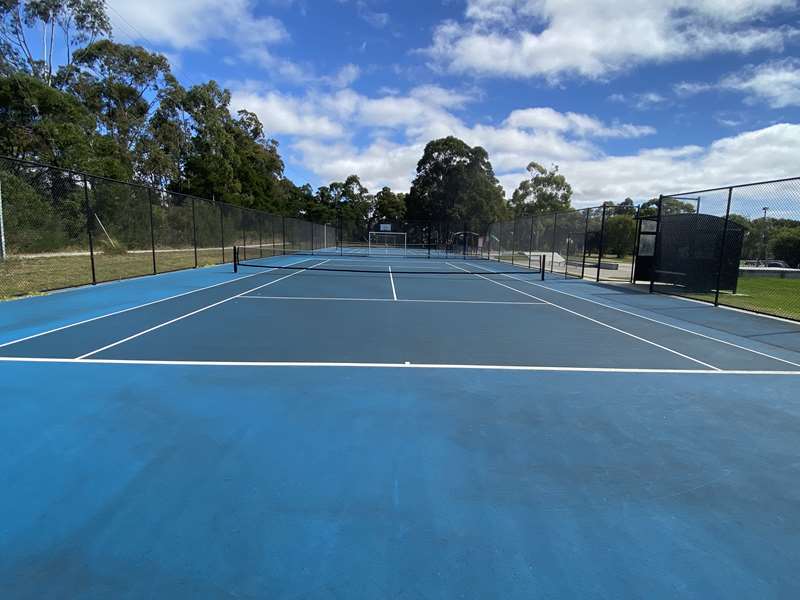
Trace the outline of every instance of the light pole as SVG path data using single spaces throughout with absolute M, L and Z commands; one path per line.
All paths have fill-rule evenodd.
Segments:
M 767 255 L 767 238 L 768 232 L 767 213 L 770 207 L 763 207 L 762 209 L 764 213 L 763 221 L 762 244 L 762 259 L 766 261 Z

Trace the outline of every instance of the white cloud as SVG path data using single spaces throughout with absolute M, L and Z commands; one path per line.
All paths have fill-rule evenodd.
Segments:
M 672 149 L 648 150 L 625 156 L 601 156 L 591 160 L 562 164 L 562 171 L 574 185 L 577 200 L 584 205 L 594 205 L 608 199 L 617 200 L 629 196 L 638 199 L 645 199 L 661 193 L 670 193 L 728 185 L 751 181 L 794 176 L 798 175 L 796 157 L 800 151 L 800 124 L 779 124 L 762 129 L 720 139 L 706 147 L 690 146 Z
M 432 45 L 426 50 L 435 65 L 454 72 L 521 78 L 541 76 L 552 79 L 565 75 L 575 75 L 595 79 L 641 64 L 693 58 L 714 53 L 746 53 L 763 49 L 781 49 L 786 38 L 795 30 L 762 27 L 759 19 L 776 11 L 796 6 L 795 0 L 645 0 L 468 0 L 464 22 L 445 21 L 435 29 Z
M 741 73 L 724 78 L 720 83 L 721 88 L 745 93 L 749 98 L 751 103 L 762 101 L 773 108 L 782 108 L 790 106 L 800 106 L 800 60 L 792 58 L 770 62 L 746 69 Z
M 800 59 L 788 58 L 745 67 L 738 73 L 730 74 L 715 83 L 682 82 L 673 87 L 678 96 L 686 96 L 716 90 L 744 93 L 749 104 L 763 103 L 772 108 L 783 108 L 791 106 L 800 106 Z
M 222 41 L 229 43 L 235 55 L 225 57 L 229 65 L 242 61 L 260 66 L 273 75 L 296 82 L 306 82 L 319 80 L 310 66 L 297 63 L 274 54 L 272 47 L 289 39 L 289 34 L 281 21 L 271 16 L 255 16 L 255 0 L 228 0 L 224 2 L 212 0 L 106 0 L 113 29 L 118 35 L 121 31 L 128 37 L 169 49 L 172 56 L 180 56 L 179 52 L 190 50 L 205 50 L 211 43 Z
M 512 111 L 505 123 L 513 127 L 543 131 L 550 130 L 574 134 L 578 136 L 605 138 L 635 138 L 656 133 L 654 128 L 647 126 L 640 126 L 629 124 L 619 124 L 607 125 L 595 118 L 588 115 L 570 112 L 566 113 L 561 113 L 551 108 L 531 108 Z
M 229 40 L 243 46 L 272 44 L 283 41 L 289 37 L 281 21 L 272 17 L 256 17 L 253 13 L 253 3 L 249 0 L 228 0 L 224 2 L 212 0 L 129 0 L 106 0 L 114 30 L 132 31 L 137 35 L 174 49 L 197 49 L 202 47 L 210 40 Z
M 335 88 L 345 88 L 349 86 L 359 78 L 361 71 L 357 65 L 351 64 L 344 65 L 334 76 L 327 78 L 328 82 Z
M 231 105 L 233 110 L 246 109 L 256 113 L 269 134 L 300 136 L 307 136 L 315 138 L 322 138 L 341 137 L 344 133 L 340 124 L 320 113 L 316 106 L 311 102 L 275 92 L 259 93 L 247 88 L 233 91 Z
M 670 104 L 670 100 L 661 94 L 654 92 L 644 92 L 625 95 L 626 94 L 617 93 L 610 95 L 608 99 L 613 102 L 625 104 L 639 110 L 648 110 L 656 108 L 661 108 Z M 684 86 L 689 84 L 680 84 Z
M 341 4 L 353 4 L 359 17 L 370 25 L 378 29 L 382 29 L 388 25 L 390 21 L 390 14 L 376 10 L 371 6 L 375 3 L 371 0 L 337 0 Z
M 325 183 L 356 173 L 371 191 L 386 185 L 398 190 L 407 190 L 427 141 L 452 134 L 472 145 L 483 145 L 508 196 L 526 175 L 525 167 L 532 159 L 545 165 L 558 164 L 575 189 L 574 204 L 578 206 L 598 205 L 606 200 L 645 199 L 664 192 L 703 188 L 755 180 L 798 175 L 796 156 L 800 155 L 800 125 L 787 123 L 720 139 L 707 146 L 694 145 L 669 148 L 655 148 L 620 156 L 607 156 L 593 140 L 609 137 L 636 137 L 653 133 L 649 127 L 635 124 L 609 124 L 589 115 L 558 111 L 549 107 L 535 107 L 513 111 L 499 124 L 469 123 L 449 109 L 447 98 L 469 102 L 473 96 L 445 88 L 419 87 L 404 94 L 386 93 L 372 98 L 348 88 L 329 94 L 310 93 L 301 97 L 260 90 L 252 84 L 234 88 L 234 107 L 246 106 L 260 116 L 269 134 L 288 135 L 288 155 Z

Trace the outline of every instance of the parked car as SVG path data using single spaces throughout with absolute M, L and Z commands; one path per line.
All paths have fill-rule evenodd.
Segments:
M 758 266 L 770 268 L 791 268 L 789 264 L 784 261 L 780 260 L 771 259 L 769 260 L 760 261 Z

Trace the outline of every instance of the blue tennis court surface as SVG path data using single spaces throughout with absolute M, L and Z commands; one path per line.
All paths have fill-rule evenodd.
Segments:
M 55 597 L 320 598 L 799 597 L 800 460 L 800 325 L 628 289 L 540 275 L 520 267 L 480 260 L 342 256 L 276 256 L 268 265 L 307 269 L 214 267 L 79 289 L 0 304 L 0 515 L 0 589 L 4 598 Z

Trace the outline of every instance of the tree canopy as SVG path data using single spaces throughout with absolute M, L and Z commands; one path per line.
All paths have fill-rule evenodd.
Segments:
M 382 222 L 402 227 L 424 221 L 450 222 L 455 230 L 485 231 L 490 222 L 513 216 L 568 210 L 573 190 L 557 166 L 547 169 L 533 161 L 527 167 L 528 175 L 507 203 L 486 150 L 452 136 L 429 141 L 420 159 L 409 191 L 384 187 L 372 195 L 357 173 L 314 189 L 308 184 L 295 184 L 286 177 L 278 142 L 270 136 L 256 114 L 247 110 L 231 111 L 231 92 L 213 80 L 184 87 L 176 77 L 167 58 L 140 46 L 114 42 L 104 0 L 1 0 L 0 13 L 0 154 L 92 173 L 124 181 L 132 181 L 322 223 L 339 223 L 360 234 Z M 617 207 L 617 215 L 634 215 L 633 203 L 629 198 Z
M 504 211 L 504 193 L 496 178 L 487 153 L 482 147 L 471 147 L 461 140 L 452 136 L 432 141 L 427 144 L 422 157 L 417 166 L 416 175 L 407 198 L 407 219 L 411 221 L 444 221 L 467 224 L 471 227 L 483 227 L 502 216 Z
M 531 162 L 527 167 L 529 178 L 521 182 L 513 194 L 510 203 L 515 216 L 519 216 L 557 212 L 567 210 L 571 207 L 572 188 L 563 175 L 559 173 L 558 165 L 549 170 L 535 162 Z

